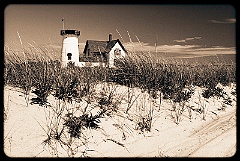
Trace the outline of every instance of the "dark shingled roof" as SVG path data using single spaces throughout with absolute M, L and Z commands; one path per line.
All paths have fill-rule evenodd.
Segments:
M 104 53 L 105 52 L 109 52 L 114 45 L 118 42 L 123 49 L 125 51 L 126 51 L 125 49 L 119 40 L 118 38 L 117 40 L 113 40 L 109 42 L 110 41 L 103 41 L 91 40 L 87 40 L 85 47 L 83 52 L 86 53 L 86 50 L 89 49 L 90 49 L 90 52 L 100 52 Z

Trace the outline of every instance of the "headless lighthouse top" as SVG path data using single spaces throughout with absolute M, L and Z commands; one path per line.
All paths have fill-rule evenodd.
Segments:
M 76 30 L 61 30 L 61 33 L 59 33 L 63 36 L 78 36 L 76 37 L 80 36 L 80 31 Z

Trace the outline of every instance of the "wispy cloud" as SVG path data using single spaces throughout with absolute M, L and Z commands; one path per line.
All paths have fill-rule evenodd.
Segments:
M 61 49 L 61 44 L 47 44 L 46 47 L 56 49 Z
M 234 18 L 228 18 L 230 19 L 216 20 L 209 20 L 210 23 L 214 23 L 223 24 L 229 24 L 236 23 L 236 19 Z
M 217 46 L 207 47 L 200 45 L 164 45 L 152 46 L 147 43 L 144 43 L 134 42 L 132 43 L 124 43 L 123 45 L 125 46 L 127 50 L 131 51 L 135 51 L 148 52 L 153 53 L 157 51 L 157 52 L 168 53 L 189 54 L 197 56 L 205 56 L 215 54 L 236 54 L 236 49 L 235 47 L 231 47 Z
M 200 40 L 202 38 L 198 36 L 199 37 L 191 37 L 179 40 L 173 40 L 173 42 L 184 43 L 186 43 L 190 41 L 196 40 Z

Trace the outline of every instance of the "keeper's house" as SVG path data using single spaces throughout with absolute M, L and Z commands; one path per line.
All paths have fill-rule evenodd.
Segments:
M 85 47 L 83 53 L 83 57 L 80 57 L 80 62 L 82 62 L 81 58 L 82 60 L 83 58 L 83 62 L 91 62 L 94 66 L 94 64 L 98 65 L 102 65 L 104 62 L 104 65 L 106 65 L 110 67 L 114 67 L 114 63 L 116 59 L 123 58 L 125 57 L 127 52 L 123 45 L 122 44 L 119 39 L 113 40 L 112 39 L 112 34 L 109 34 L 109 39 L 106 41 L 88 40 L 86 42 Z

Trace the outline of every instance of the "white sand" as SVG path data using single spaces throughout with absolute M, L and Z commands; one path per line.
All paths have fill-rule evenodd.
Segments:
M 68 108 L 71 112 L 78 111 L 74 114 L 80 116 L 82 108 L 86 107 L 86 102 L 67 104 L 60 107 L 65 107 L 61 117 L 57 118 L 53 111 L 59 103 L 51 94 L 48 99 L 53 108 L 49 108 L 42 107 L 36 104 L 27 106 L 24 96 L 19 89 L 10 87 L 4 87 L 4 105 L 6 116 L 4 123 L 4 151 L 7 156 L 12 157 L 69 157 L 73 151 L 72 157 L 82 157 L 86 156 L 91 157 L 230 157 L 234 155 L 236 151 L 236 96 L 232 95 L 231 91 L 235 90 L 235 86 L 222 87 L 229 97 L 233 100 L 232 106 L 226 105 L 225 110 L 218 110 L 223 104 L 223 98 L 219 99 L 215 98 L 205 99 L 201 96 L 202 89 L 195 86 L 195 92 L 188 103 L 195 109 L 202 105 L 206 110 L 205 120 L 203 120 L 203 114 L 196 111 L 192 111 L 192 120 L 189 119 L 189 113 L 187 109 L 184 110 L 180 118 L 179 124 L 176 124 L 173 117 L 175 113 L 171 111 L 172 107 L 171 101 L 163 99 L 160 106 L 159 99 L 152 100 L 147 93 L 142 93 L 140 89 L 135 88 L 131 89 L 123 86 L 108 84 L 97 84 L 95 95 L 101 96 L 98 91 L 103 91 L 107 94 L 113 90 L 114 93 L 112 102 L 117 105 L 118 110 L 114 112 L 109 111 L 109 117 L 105 114 L 103 118 L 100 118 L 99 129 L 86 129 L 82 131 L 83 136 L 79 139 L 73 138 L 71 141 L 66 128 L 62 137 L 63 141 L 68 142 L 72 141 L 71 147 L 62 144 L 57 140 L 51 138 L 50 144 L 42 144 L 48 138 L 47 134 L 49 129 L 59 128 L 58 131 L 61 131 L 63 120 L 61 119 Z M 146 131 L 142 132 L 136 129 L 138 120 L 149 112 L 149 110 L 153 110 L 153 119 L 151 132 Z M 94 115 L 100 110 L 99 107 L 94 107 L 96 100 L 86 110 Z M 34 93 L 30 93 L 29 99 L 35 97 Z M 125 113 L 128 106 L 131 106 L 127 114 Z M 59 126 L 55 126 L 57 122 L 59 122 Z M 131 103 L 127 103 L 128 99 Z

